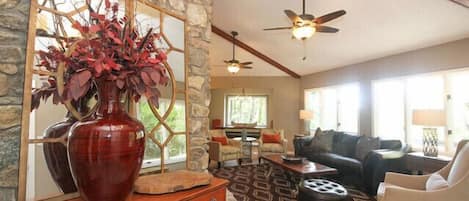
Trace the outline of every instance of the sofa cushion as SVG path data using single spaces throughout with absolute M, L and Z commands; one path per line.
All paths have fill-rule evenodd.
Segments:
M 386 189 L 392 187 L 390 188 L 394 188 L 405 189 L 399 186 L 387 183 L 381 182 L 379 185 L 377 192 L 377 201 L 383 201 L 384 199 L 384 197 Z
M 240 148 L 238 147 L 227 145 L 223 146 L 221 146 L 221 153 L 224 154 L 233 154 L 238 153 L 240 152 Z
M 313 160 L 317 162 L 337 169 L 342 173 L 350 173 L 360 175 L 362 174 L 362 164 L 360 161 L 353 158 L 345 157 L 337 154 L 331 153 L 320 153 L 315 155 Z
M 222 144 L 220 145 L 228 145 L 228 141 L 227 137 L 223 136 L 212 136 L 212 141 L 218 142 Z
M 356 145 L 358 140 L 361 136 L 357 136 L 341 133 L 334 135 L 332 150 L 333 153 L 348 157 L 352 157 L 355 156 Z
M 260 147 L 261 152 L 268 152 L 283 153 L 284 151 L 283 145 L 282 144 L 274 143 L 263 143 Z
M 263 134 L 262 135 L 262 142 L 265 143 L 277 143 L 277 144 L 281 143 L 281 135 L 279 133 L 273 134 L 269 134 L 265 133 Z
M 331 130 L 327 131 L 323 131 L 319 128 L 316 129 L 315 135 L 313 139 L 309 145 L 305 146 L 305 150 L 307 150 L 307 152 L 332 152 L 333 140 L 335 133 L 335 132 Z
M 468 143 L 459 151 L 453 163 L 447 179 L 449 185 L 451 186 L 455 184 L 459 181 L 464 178 L 464 177 L 469 171 L 469 143 Z
M 373 150 L 379 149 L 380 147 L 380 139 L 378 138 L 371 137 L 365 136 L 361 136 L 358 140 L 356 146 L 355 154 L 355 158 L 361 161 L 364 161 L 367 155 Z
M 426 190 L 428 191 L 432 191 L 446 188 L 448 187 L 448 183 L 440 174 L 436 173 L 432 174 L 431 174 L 426 183 Z

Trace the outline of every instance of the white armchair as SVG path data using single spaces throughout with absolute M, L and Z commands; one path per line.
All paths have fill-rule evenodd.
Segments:
M 259 144 L 259 156 L 263 156 L 271 154 L 286 154 L 287 152 L 287 139 L 285 138 L 284 131 L 283 129 L 261 129 L 260 133 Z M 268 134 L 276 134 L 279 133 L 281 137 L 280 143 L 267 143 L 263 142 L 263 135 Z
M 223 146 L 220 142 L 212 141 L 212 137 L 226 137 L 224 130 L 220 129 L 216 130 L 209 130 L 210 140 L 208 144 L 209 146 L 209 165 L 211 161 L 212 160 L 217 161 L 218 165 L 218 169 L 219 168 L 221 167 L 221 163 L 224 163 L 224 161 L 233 160 L 238 160 L 238 165 L 239 163 L 240 165 L 240 160 L 239 160 L 242 156 L 241 151 L 241 146 L 239 141 L 232 140 L 227 138 L 228 144 Z
M 424 175 L 418 176 L 393 173 L 387 173 L 384 182 L 380 184 L 377 195 L 378 201 L 458 201 L 469 200 L 469 144 L 469 140 L 463 140 L 458 145 L 457 151 L 452 161 L 446 166 L 437 172 L 439 174 L 447 181 L 448 187 L 436 190 L 426 190 L 427 179 L 432 175 Z

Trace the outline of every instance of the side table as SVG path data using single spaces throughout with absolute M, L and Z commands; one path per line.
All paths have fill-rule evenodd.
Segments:
M 234 139 L 232 140 L 240 141 L 242 148 L 242 152 L 245 157 L 243 158 L 250 160 L 252 160 L 252 145 L 257 139 L 253 137 L 247 137 L 244 139 L 241 138 L 243 137 L 236 137 L 231 139 Z
M 417 174 L 423 174 L 436 172 L 448 164 L 452 159 L 452 158 L 446 156 L 442 156 L 434 157 L 426 156 L 421 152 L 410 152 L 412 153 L 407 153 L 405 157 L 405 165 L 406 169 L 411 171 L 412 172 L 417 172 Z
M 226 180 L 214 177 L 209 185 L 205 186 L 197 187 L 192 189 L 171 193 L 159 195 L 134 194 L 128 201 L 226 201 L 226 189 L 229 182 Z M 81 198 L 77 198 L 67 201 L 83 201 Z

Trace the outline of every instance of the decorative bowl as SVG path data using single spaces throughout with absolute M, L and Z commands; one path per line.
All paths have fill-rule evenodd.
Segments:
M 296 163 L 298 164 L 303 162 L 304 158 L 304 157 L 297 156 L 293 155 L 282 155 L 283 162 L 288 163 Z

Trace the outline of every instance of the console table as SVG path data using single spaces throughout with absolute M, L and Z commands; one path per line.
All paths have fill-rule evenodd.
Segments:
M 406 169 L 412 171 L 417 171 L 417 174 L 432 173 L 437 171 L 447 165 L 451 160 L 451 158 L 446 156 L 442 156 L 434 157 L 426 156 L 421 152 L 410 152 L 412 153 L 407 153 L 405 157 L 406 165 Z
M 128 201 L 226 201 L 226 188 L 229 181 L 222 179 L 214 177 L 209 185 L 178 192 L 160 195 L 153 195 L 133 194 L 132 198 Z M 82 199 L 78 198 L 70 200 L 68 201 L 82 201 Z

